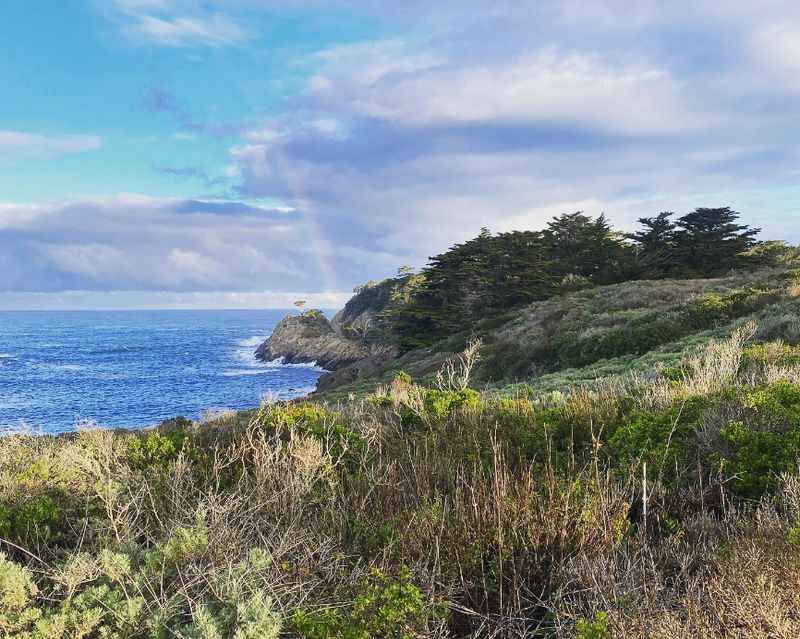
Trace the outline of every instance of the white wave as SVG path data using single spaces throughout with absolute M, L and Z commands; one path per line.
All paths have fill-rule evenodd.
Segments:
M 16 435 L 37 436 L 41 436 L 47 434 L 43 427 L 39 425 L 30 424 L 23 420 L 20 420 L 17 424 L 7 423 L 0 423 L 0 437 Z
M 47 370 L 62 371 L 76 371 L 85 370 L 88 366 L 76 364 L 62 364 L 42 363 L 38 363 L 34 365 L 38 368 Z
M 264 336 L 253 336 L 237 342 L 238 348 L 233 351 L 233 356 L 239 362 L 247 366 L 250 372 L 245 373 L 237 370 L 237 375 L 252 375 L 259 374 L 271 369 L 288 368 L 300 368 L 312 370 L 319 372 L 325 372 L 324 368 L 318 366 L 316 362 L 287 364 L 282 357 L 267 362 L 260 360 L 255 357 L 255 348 L 264 342 L 268 338 Z
M 237 369 L 224 371 L 222 375 L 226 377 L 233 377 L 255 375 L 270 373 L 274 372 L 274 369 L 264 368 L 253 368 L 251 369 Z
M 324 372 L 327 370 L 319 366 L 316 361 L 308 363 L 285 363 L 283 356 L 270 361 L 261 363 L 262 366 L 272 368 L 304 368 Z
M 233 351 L 233 355 L 239 362 L 251 367 L 261 367 L 263 363 L 256 359 L 255 354 L 255 348 L 261 344 L 267 338 L 262 336 L 255 336 L 241 340 L 236 344 L 240 347 Z
M 283 392 L 293 398 L 306 396 L 316 390 L 316 386 L 310 385 L 312 386 L 303 386 L 289 389 Z
M 267 336 L 254 336 L 249 338 L 241 340 L 237 344 L 243 347 L 257 347 L 261 345 L 267 338 Z
M 7 353 L 0 353 L 0 360 L 9 359 L 18 359 L 15 355 Z

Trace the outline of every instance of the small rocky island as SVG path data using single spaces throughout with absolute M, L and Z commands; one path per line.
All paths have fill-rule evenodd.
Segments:
M 269 338 L 257 348 L 256 357 L 263 361 L 282 359 L 286 364 L 314 363 L 328 370 L 334 370 L 354 363 L 368 356 L 370 351 L 364 343 L 346 337 L 320 311 L 313 309 L 298 315 L 289 315 L 281 320 Z
M 318 379 L 317 390 L 324 390 L 350 382 L 359 377 L 378 371 L 388 362 L 397 356 L 397 349 L 386 337 L 384 314 L 398 285 L 396 280 L 386 280 L 382 282 L 371 282 L 357 289 L 353 298 L 329 321 L 321 310 L 311 309 L 296 315 L 288 315 L 279 322 L 268 339 L 259 346 L 255 354 L 256 358 L 263 361 L 272 361 L 280 359 L 286 364 L 315 363 L 329 371 Z

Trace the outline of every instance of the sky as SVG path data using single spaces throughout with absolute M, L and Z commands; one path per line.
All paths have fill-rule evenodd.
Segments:
M 619 229 L 634 229 L 637 218 L 668 210 L 683 213 L 699 206 L 732 206 L 767 239 L 800 240 L 800 6 L 796 2 L 615 0 L 403 0 L 6 0 L 0 22 L 0 309 L 161 308 L 286 308 L 299 297 L 325 309 L 341 306 L 358 283 L 391 275 L 402 265 L 422 266 L 433 255 L 488 228 L 494 231 L 542 228 L 553 215 L 569 212 L 604 213 Z

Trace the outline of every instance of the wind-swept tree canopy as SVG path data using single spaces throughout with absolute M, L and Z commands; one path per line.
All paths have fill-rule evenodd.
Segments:
M 673 255 L 676 262 L 680 264 L 692 275 L 713 275 L 748 264 L 748 258 L 743 255 L 755 245 L 755 237 L 761 230 L 735 223 L 741 215 L 727 207 L 722 208 L 700 208 L 678 219 L 674 240 L 675 244 Z
M 644 229 L 625 236 L 636 244 L 640 277 L 708 277 L 757 263 L 756 254 L 749 253 L 757 243 L 755 237 L 761 230 L 737 223 L 740 214 L 728 207 L 718 208 L 700 208 L 679 218 L 674 223 L 670 219 L 673 213 L 664 212 L 655 217 L 638 219 Z
M 578 287 L 609 284 L 635 279 L 674 277 L 710 277 L 738 268 L 765 263 L 765 256 L 775 252 L 754 251 L 758 230 L 737 223 L 739 213 L 726 208 L 700 208 L 673 221 L 671 211 L 638 219 L 642 229 L 625 235 L 614 230 L 603 215 L 593 218 L 579 211 L 555 217 L 543 231 L 515 231 L 494 235 L 485 227 L 478 236 L 429 259 L 427 267 L 404 286 L 406 301 L 395 305 L 390 312 L 393 329 L 404 349 L 423 346 L 475 326 L 482 320 L 500 316 L 510 310 Z
M 639 224 L 644 228 L 634 233 L 629 233 L 624 236 L 636 245 L 638 269 L 642 277 L 663 277 L 671 271 L 673 257 L 671 253 L 674 249 L 675 231 L 676 225 L 670 218 L 675 214 L 672 212 L 662 212 L 654 217 L 643 217 L 638 219 Z

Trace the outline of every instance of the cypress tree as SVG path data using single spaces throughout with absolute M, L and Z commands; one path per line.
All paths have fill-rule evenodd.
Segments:
M 750 261 L 744 254 L 756 245 L 755 237 L 761 230 L 737 223 L 740 214 L 728 207 L 721 208 L 698 208 L 678 219 L 674 236 L 674 246 L 670 252 L 674 262 L 685 270 L 686 274 L 692 276 L 714 276 L 734 268 L 750 265 Z
M 644 228 L 634 233 L 625 234 L 625 237 L 635 243 L 638 271 L 638 277 L 657 278 L 667 277 L 674 269 L 673 255 L 676 225 L 669 219 L 675 214 L 671 212 L 662 212 L 654 217 L 642 217 L 637 220 Z

